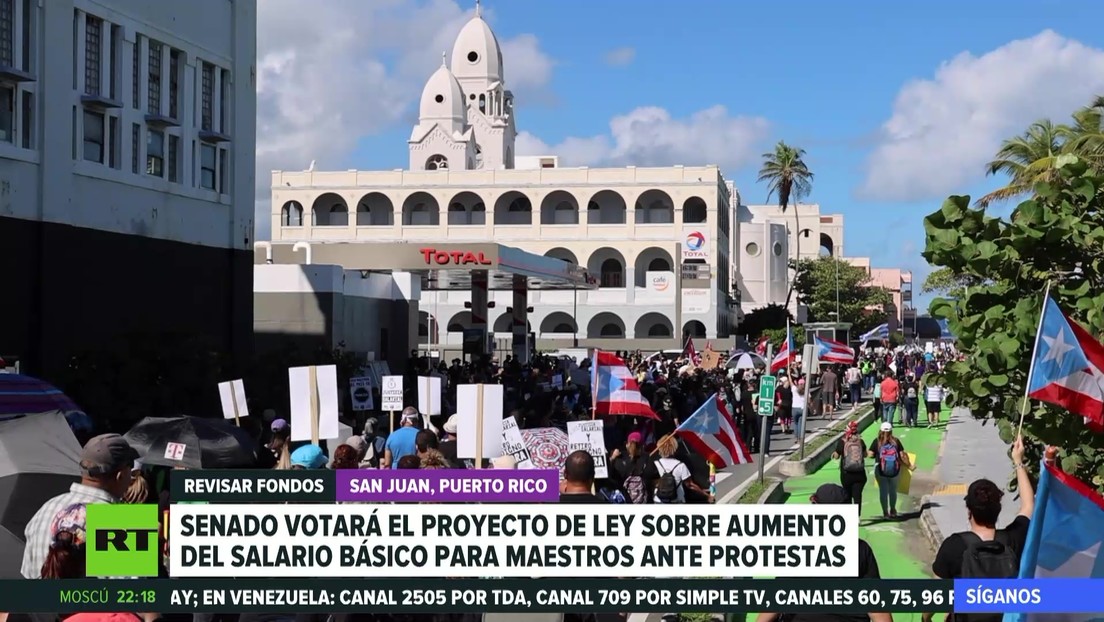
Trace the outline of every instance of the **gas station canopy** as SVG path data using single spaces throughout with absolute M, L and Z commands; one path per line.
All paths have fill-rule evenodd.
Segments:
M 371 242 L 271 242 L 271 263 L 284 264 L 310 263 L 341 266 L 345 269 L 378 272 L 410 272 L 422 275 L 426 290 L 471 290 L 473 272 L 486 271 L 489 290 L 511 290 L 515 288 L 515 277 L 524 277 L 528 289 L 562 290 L 595 289 L 598 281 L 583 267 L 554 258 L 534 254 L 515 248 L 494 243 L 444 243 L 440 244 Z M 256 263 L 266 263 L 266 258 L 258 253 Z

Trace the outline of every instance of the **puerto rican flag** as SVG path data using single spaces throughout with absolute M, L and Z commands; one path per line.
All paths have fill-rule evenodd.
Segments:
M 752 457 L 737 430 L 733 419 L 719 394 L 715 394 L 677 428 L 675 434 L 686 441 L 688 445 L 718 469 L 737 464 L 748 464 L 752 462 Z
M 686 345 L 682 354 L 682 357 L 688 359 L 693 365 L 697 366 L 701 364 L 701 356 L 698 354 L 694 345 L 692 337 L 688 337 Z
M 782 344 L 778 353 L 774 356 L 770 366 L 770 373 L 775 374 L 780 370 L 784 369 L 794 360 L 795 350 L 792 333 L 790 328 L 787 324 L 787 333 L 785 341 Z
M 1091 336 L 1083 327 L 1069 319 L 1048 294 L 1045 302 L 1035 346 L 1031 371 L 1028 383 L 1028 394 L 1031 398 L 1060 406 L 1085 418 L 1087 425 L 1101 432 L 1104 428 L 1104 346 Z
M 815 337 L 815 344 L 818 350 L 818 359 L 821 363 L 838 364 L 853 364 L 855 360 L 855 354 L 853 349 L 849 346 L 843 343 L 829 339 L 819 337 Z
M 1041 467 L 1033 514 L 1030 523 L 1020 565 L 1019 579 L 1068 579 L 1075 578 L 1104 580 L 1104 557 L 1101 553 L 1104 546 L 1104 498 L 1091 486 L 1062 471 L 1055 466 L 1044 462 Z M 1099 613 L 1070 614 L 1006 613 L 1003 622 L 1092 622 L 1100 619 Z
M 767 352 L 767 348 L 769 344 L 769 338 L 763 336 L 758 343 L 755 348 L 755 352 L 761 356 L 765 356 Z
M 659 419 L 649 403 L 642 395 L 637 382 L 622 359 L 610 352 L 595 350 L 592 360 L 592 378 L 594 411 L 596 415 L 620 415 L 635 416 Z

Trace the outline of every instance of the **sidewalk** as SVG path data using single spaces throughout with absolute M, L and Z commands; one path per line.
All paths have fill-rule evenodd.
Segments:
M 897 426 L 894 431 L 908 452 L 917 455 L 917 469 L 913 475 L 913 483 L 909 495 L 898 495 L 898 519 L 883 521 L 877 485 L 872 475 L 864 489 L 862 511 L 860 518 L 860 536 L 867 541 L 875 552 L 882 578 L 931 578 L 930 565 L 935 553 L 928 550 L 923 538 L 919 538 L 920 498 L 932 487 L 939 449 L 947 423 L 942 423 L 933 428 L 920 427 L 911 429 Z M 815 489 L 825 483 L 839 483 L 839 461 L 831 461 L 814 474 L 786 480 L 784 485 L 788 496 L 786 503 L 807 504 Z M 879 425 L 873 424 L 864 431 L 862 436 L 868 445 L 876 438 Z M 894 614 L 894 620 L 905 622 L 919 622 L 921 614 Z M 949 410 L 945 410 L 940 419 L 945 422 L 950 415 Z M 872 471 L 872 461 L 868 460 Z
M 1009 494 L 1008 488 L 1013 472 L 1007 444 L 1000 439 L 995 423 L 977 421 L 967 409 L 955 409 L 948 424 L 946 437 L 939 461 L 936 476 L 939 485 L 925 500 L 923 520 L 926 534 L 935 550 L 947 535 L 969 530 L 963 499 L 970 483 L 981 478 L 989 479 L 999 486 L 1006 494 L 1002 501 L 1000 525 L 1008 523 L 1019 510 L 1019 501 L 1015 494 Z

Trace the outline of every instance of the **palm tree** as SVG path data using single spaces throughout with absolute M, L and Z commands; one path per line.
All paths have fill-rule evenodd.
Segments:
M 1104 169 L 1104 121 L 1104 96 L 1097 96 L 1089 105 L 1079 110 L 1073 114 L 1074 125 L 1069 129 L 1066 145 L 1070 152 L 1084 158 L 1094 167 L 1098 169 Z
M 768 201 L 776 194 L 780 209 L 783 215 L 792 203 L 794 207 L 796 233 L 795 238 L 797 263 L 800 264 L 801 257 L 800 248 L 801 229 L 797 204 L 811 193 L 814 176 L 804 161 L 806 150 L 788 145 L 782 140 L 775 145 L 774 152 L 763 153 L 763 165 L 759 172 L 757 182 L 768 182 Z M 791 280 L 785 306 L 788 309 L 796 278 Z
M 1076 131 L 1065 125 L 1055 125 L 1049 120 L 1044 119 L 1035 122 L 1020 136 L 1004 141 L 994 160 L 987 164 L 987 176 L 1002 173 L 1010 178 L 1008 184 L 978 199 L 975 203 L 980 207 L 987 207 L 991 204 L 1031 194 L 1035 184 L 1053 179 L 1056 175 L 1055 164 L 1058 157 L 1067 151 L 1068 138 Z

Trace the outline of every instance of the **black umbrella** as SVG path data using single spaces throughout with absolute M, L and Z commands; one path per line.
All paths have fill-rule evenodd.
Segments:
M 206 469 L 250 467 L 255 465 L 255 442 L 249 434 L 225 419 L 210 419 L 187 416 L 171 417 L 146 417 L 125 434 L 125 439 L 141 454 L 143 464 L 194 469 Z
M 0 578 L 19 578 L 23 555 L 25 526 L 46 501 L 69 490 L 71 484 L 79 481 L 79 459 L 81 448 L 62 414 L 56 412 L 0 422 Z

